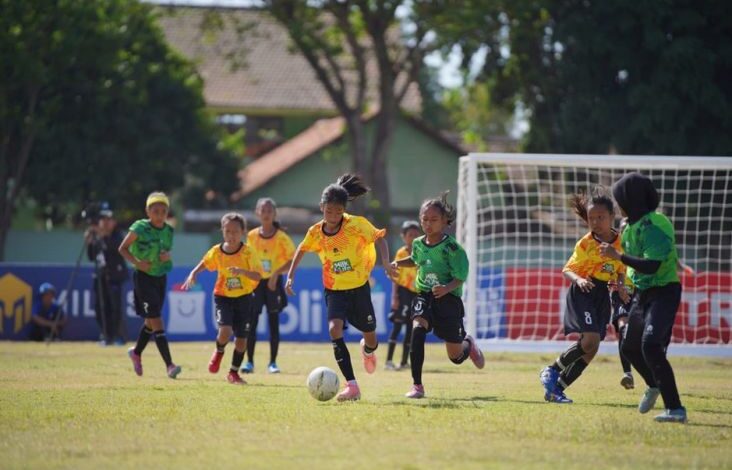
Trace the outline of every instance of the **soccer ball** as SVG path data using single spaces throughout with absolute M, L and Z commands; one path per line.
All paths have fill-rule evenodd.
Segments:
M 327 401 L 331 399 L 337 394 L 339 387 L 339 377 L 334 371 L 327 367 L 321 366 L 313 370 L 308 376 L 306 385 L 313 398 L 320 401 Z

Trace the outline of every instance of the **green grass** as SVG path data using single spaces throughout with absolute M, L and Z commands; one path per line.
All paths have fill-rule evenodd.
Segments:
M 315 402 L 303 387 L 308 371 L 321 364 L 336 369 L 329 344 L 282 344 L 281 353 L 282 375 L 262 373 L 269 347 L 261 343 L 257 373 L 247 377 L 250 384 L 241 388 L 226 384 L 223 372 L 213 377 L 205 369 L 213 345 L 206 343 L 172 343 L 173 356 L 184 369 L 176 382 L 166 378 L 156 347 L 151 343 L 144 356 L 145 376 L 139 379 L 133 373 L 124 348 L 102 348 L 90 343 L 35 344 L 0 342 L 0 468 L 284 468 L 522 468 L 732 468 L 732 359 L 672 358 L 683 399 L 689 413 L 689 425 L 656 424 L 652 418 L 655 412 L 640 416 L 635 408 L 642 390 L 626 391 L 619 386 L 620 368 L 616 357 L 599 356 L 567 394 L 576 402 L 567 406 L 543 403 L 537 371 L 554 355 L 487 353 L 487 367 L 479 372 L 468 362 L 458 367 L 448 361 L 441 345 L 428 346 L 424 382 L 429 398 L 415 402 L 402 398 L 411 383 L 409 373 L 380 371 L 369 377 L 356 362 L 363 396 L 359 403 Z M 351 356 L 358 358 L 357 344 L 350 344 Z

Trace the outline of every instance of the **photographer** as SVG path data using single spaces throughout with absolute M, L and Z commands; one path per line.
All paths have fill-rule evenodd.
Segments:
M 107 203 L 89 206 L 84 214 L 89 224 L 85 237 L 88 258 L 95 263 L 94 277 L 95 304 L 96 318 L 100 328 L 101 345 L 124 344 L 126 337 L 126 326 L 123 315 L 123 286 L 128 278 L 128 270 L 126 264 L 117 249 L 125 236 L 119 228 Z

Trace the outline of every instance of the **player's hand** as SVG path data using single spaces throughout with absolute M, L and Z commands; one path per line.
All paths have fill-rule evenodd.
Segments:
M 152 265 L 153 264 L 149 261 L 145 260 L 139 260 L 135 263 L 135 267 L 139 270 L 146 273 L 151 269 Z
M 166 262 L 171 260 L 171 256 L 170 252 L 166 251 L 161 251 L 159 256 L 159 260 L 162 262 Z
M 607 257 L 612 259 L 619 260 L 621 256 L 619 252 L 611 245 L 607 243 L 600 243 L 600 253 L 603 257 Z
M 191 275 L 189 275 L 181 287 L 184 290 L 189 290 L 196 284 L 196 280 L 195 276 Z
M 450 291 L 447 286 L 443 285 L 437 285 L 432 288 L 432 292 L 435 298 L 438 299 L 448 294 Z
M 627 289 L 623 286 L 621 286 L 618 290 L 619 297 L 623 304 L 628 304 L 630 301 L 630 296 Z
M 238 267 L 233 267 L 233 266 L 228 268 L 229 273 L 236 276 L 243 275 L 245 274 L 245 270 L 242 269 Z
M 398 276 L 398 268 L 395 263 L 391 263 L 389 264 L 384 264 L 384 268 L 388 277 L 393 278 L 399 277 Z
M 392 299 L 391 304 L 391 310 L 394 311 L 398 311 L 399 307 L 399 302 L 398 298 L 396 299 Z
M 291 278 L 287 278 L 286 284 L 285 285 L 285 289 L 288 296 L 294 296 L 295 294 L 294 289 L 293 291 L 294 280 Z
M 586 293 L 591 291 L 595 286 L 594 284 L 591 280 L 583 278 L 578 278 L 575 282 L 575 284 L 579 287 L 581 291 Z
M 273 276 L 268 279 L 267 286 L 270 291 L 276 291 L 277 286 L 278 276 Z
M 696 271 L 690 266 L 683 263 L 681 263 L 682 272 L 688 275 L 692 276 L 696 276 Z

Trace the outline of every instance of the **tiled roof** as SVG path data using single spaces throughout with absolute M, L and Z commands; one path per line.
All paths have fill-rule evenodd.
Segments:
M 272 114 L 278 110 L 293 112 L 299 111 L 332 114 L 337 111 L 325 89 L 318 80 L 304 57 L 294 52 L 286 30 L 264 11 L 245 9 L 221 9 L 218 17 L 225 26 L 217 33 L 205 33 L 201 26 L 203 22 L 218 18 L 205 8 L 187 7 L 161 7 L 160 24 L 169 43 L 183 55 L 196 62 L 198 70 L 204 80 L 204 96 L 209 107 L 223 110 L 234 109 L 250 113 Z M 401 106 L 407 111 L 418 112 L 422 104 L 417 85 L 412 84 Z M 237 49 L 247 51 L 239 58 L 242 66 L 236 70 L 232 70 L 231 61 L 226 55 Z M 378 78 L 374 72 L 369 84 L 369 96 L 375 96 Z M 236 28 L 246 28 L 244 36 L 248 42 L 243 49 L 238 47 L 240 40 Z M 370 60 L 368 69 L 375 71 L 375 64 Z

